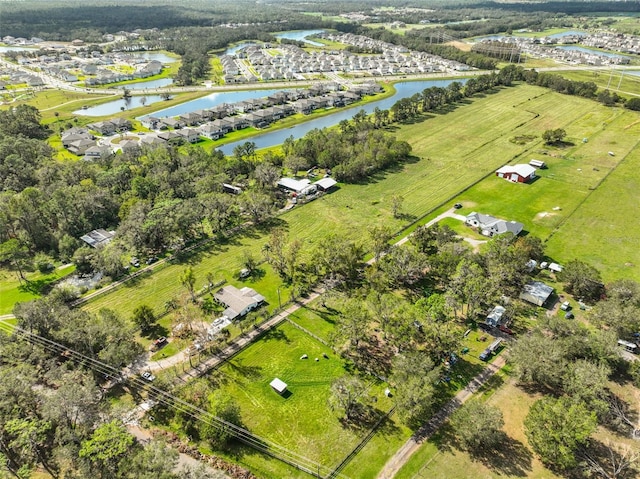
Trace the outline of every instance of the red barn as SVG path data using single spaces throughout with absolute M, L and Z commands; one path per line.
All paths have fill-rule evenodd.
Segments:
M 518 164 L 514 165 L 506 165 L 497 170 L 496 171 L 496 176 L 500 177 L 512 182 L 516 182 L 525 183 L 535 178 L 536 169 L 528 164 Z

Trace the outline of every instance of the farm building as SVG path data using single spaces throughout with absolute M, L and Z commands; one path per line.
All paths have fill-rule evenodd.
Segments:
M 471 212 L 465 219 L 465 223 L 466 225 L 478 228 L 481 233 L 485 236 L 492 237 L 492 236 L 505 233 L 510 232 L 517 236 L 523 229 L 524 224 L 514 221 L 508 221 L 496 218 L 490 215 L 475 212 Z
M 337 183 L 337 181 L 332 178 L 328 177 L 319 180 L 314 183 L 321 191 L 327 191 L 334 187 Z
M 532 159 L 529 161 L 529 165 L 536 168 L 540 168 L 542 169 L 546 168 L 546 164 L 545 162 L 541 160 Z
M 535 178 L 535 173 L 536 169 L 532 166 L 528 164 L 518 164 L 514 165 L 506 165 L 496 170 L 496 176 L 507 180 L 513 182 L 525 183 Z
M 223 313 L 229 320 L 233 320 L 242 316 L 261 305 L 265 301 L 264 297 L 251 288 L 245 287 L 239 289 L 231 285 L 229 285 L 222 288 L 214 294 L 214 298 L 219 302 L 223 304 L 227 307 Z
M 312 185 L 309 179 L 296 180 L 291 178 L 285 178 L 280 179 L 277 184 L 278 187 L 283 190 L 293 192 L 300 195 L 304 195 L 308 194 L 313 193 L 317 190 L 317 186 Z
M 519 297 L 519 298 L 538 306 L 543 306 L 554 291 L 552 287 L 538 281 L 531 281 L 525 285 Z

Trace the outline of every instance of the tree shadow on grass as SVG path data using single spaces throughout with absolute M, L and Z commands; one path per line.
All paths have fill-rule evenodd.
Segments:
M 50 291 L 52 287 L 51 285 L 52 279 L 40 279 L 38 280 L 26 280 L 26 282 L 22 283 L 18 286 L 18 291 L 25 293 L 30 293 L 38 295 L 44 294 Z
M 147 339 L 156 338 L 164 336 L 168 336 L 169 332 L 169 329 L 157 323 L 144 331 L 144 333 L 141 333 L 141 336 L 147 338 Z
M 533 456 L 530 450 L 521 442 L 504 434 L 499 446 L 493 449 L 478 451 L 469 454 L 473 459 L 481 462 L 490 469 L 502 475 L 520 477 L 527 477 L 532 468 L 532 460 Z
M 261 377 L 262 366 L 251 366 L 243 365 L 241 359 L 236 358 L 227 362 L 228 367 L 235 371 L 243 377 L 249 379 L 257 379 Z
M 311 311 L 318 316 L 324 321 L 330 324 L 334 325 L 336 324 L 335 315 L 338 314 L 338 311 L 332 308 L 328 307 L 321 309 L 310 306 L 305 306 L 301 309 L 305 309 Z
M 263 338 L 267 340 L 283 341 L 290 345 L 291 341 L 288 337 L 285 332 L 277 328 L 273 328 L 264 333 Z
M 505 433 L 501 431 L 501 438 L 497 447 L 483 449 L 475 451 L 471 450 L 466 451 L 472 460 L 480 462 L 486 467 L 498 474 L 511 477 L 527 477 L 532 469 L 532 463 L 533 455 L 526 445 L 514 438 L 510 437 Z M 431 440 L 438 445 L 440 451 L 453 453 L 455 450 L 464 451 L 464 448 L 456 436 L 455 432 L 449 423 L 445 423 L 432 438 Z

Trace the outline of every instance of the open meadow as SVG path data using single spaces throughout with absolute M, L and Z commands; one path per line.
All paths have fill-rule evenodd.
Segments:
M 290 238 L 298 238 L 308 246 L 319 242 L 333 231 L 366 241 L 366 229 L 375 224 L 386 224 L 399 233 L 413 222 L 431 213 L 456 198 L 468 205 L 461 213 L 475 210 L 524 222 L 526 230 L 545 239 L 576 209 L 620 160 L 636 147 L 638 125 L 630 127 L 639 116 L 634 112 L 603 107 L 592 101 L 558 94 L 539 87 L 520 85 L 474 99 L 446 114 L 433 115 L 412 124 L 391 127 L 398 138 L 408 140 L 413 148 L 413 159 L 395 170 L 380 173 L 364 184 L 341 184 L 337 191 L 278 216 L 275 223 L 287 230 Z M 182 287 L 177 279 L 186 264 L 170 264 L 129 285 L 91 301 L 85 307 L 91 310 L 108 307 L 128 315 L 140 304 L 146 303 L 156 308 L 180 294 Z M 269 231 L 253 229 L 232 238 L 227 244 L 211 244 L 188 259 L 198 279 L 196 288 L 202 287 L 208 272 L 216 279 L 232 280 L 240 269 L 245 250 L 260 258 Z M 551 168 L 540 173 L 541 178 L 530 185 L 513 184 L 492 176 L 495 169 L 509 162 L 528 162 L 531 157 L 547 160 Z M 541 141 L 542 132 L 551 128 L 565 128 L 571 143 L 562 148 L 546 148 Z M 278 279 L 267 275 L 261 284 L 251 285 L 272 302 L 277 296 Z M 393 218 L 391 200 L 394 195 L 403 196 L 402 219 Z M 616 157 L 606 154 L 611 149 L 616 149 Z M 571 259 L 558 255 L 557 261 Z
M 532 142 L 531 155 L 523 158 L 518 162 L 527 162 L 530 157 L 545 161 L 548 167 L 537 171 L 538 178 L 530 184 L 512 183 L 492 175 L 456 198 L 466 207 L 459 211 L 464 215 L 473 210 L 494 215 L 509 220 L 521 221 L 525 226 L 524 230 L 548 242 L 547 255 L 562 264 L 576 258 L 585 261 L 600 270 L 606 281 L 623 277 L 640 280 L 640 273 L 633 266 L 640 262 L 637 251 L 632 245 L 637 243 L 639 236 L 625 219 L 637 206 L 632 193 L 640 180 L 638 173 L 640 126 L 637 113 L 618 109 L 606 109 L 600 108 L 584 114 L 569 123 L 557 123 L 556 127 L 564 128 L 567 132 L 567 143 L 560 148 L 544 146 L 539 138 Z M 613 244 L 617 254 L 610 255 Z
M 640 95 L 640 76 L 637 69 L 630 72 L 625 69 L 617 69 L 613 68 L 607 71 L 599 69 L 589 70 L 575 70 L 558 72 L 565 78 L 576 81 L 593 82 L 601 89 L 607 89 L 614 93 L 626 98 L 634 98 Z

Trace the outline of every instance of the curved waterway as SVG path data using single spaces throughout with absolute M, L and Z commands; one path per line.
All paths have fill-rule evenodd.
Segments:
M 255 143 L 257 149 L 272 147 L 283 143 L 288 137 L 292 136 L 296 139 L 301 137 L 313 129 L 320 129 L 337 125 L 340 121 L 351 119 L 358 111 L 363 110 L 368 114 L 373 113 L 376 107 L 385 110 L 389 109 L 398 101 L 403 98 L 410 97 L 417 93 L 421 93 L 425 89 L 432 87 L 445 87 L 456 81 L 464 85 L 467 79 L 451 79 L 447 80 L 435 80 L 395 83 L 396 92 L 393 96 L 377 101 L 371 102 L 364 105 L 347 108 L 336 109 L 335 113 L 313 119 L 289 128 L 277 130 L 261 134 L 239 141 L 223 145 L 217 148 L 227 155 L 232 154 L 234 148 L 249 141 Z

